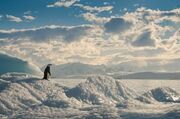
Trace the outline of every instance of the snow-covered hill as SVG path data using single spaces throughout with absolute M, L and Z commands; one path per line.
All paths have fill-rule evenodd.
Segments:
M 40 69 L 36 66 L 33 64 L 31 64 L 18 58 L 11 56 L 7 54 L 3 53 L 0 52 L 0 67 L 1 67 L 0 71 L 0 75 L 1 75 L 8 72 L 20 72 L 27 73 L 35 75 L 42 75 L 42 73 Z
M 92 103 L 93 104 L 113 104 L 121 101 L 126 100 L 130 98 L 134 98 L 137 96 L 135 92 L 127 87 L 126 87 L 121 83 L 110 77 L 106 76 L 96 76 L 92 77 L 89 77 L 86 81 L 85 83 L 82 83 L 71 89 L 66 92 L 67 96 L 70 97 L 74 97 L 78 99 L 83 101 Z
M 43 80 L 31 75 L 18 73 L 8 73 L 0 76 L 0 118 L 27 119 L 43 119 L 56 118 L 54 119 L 63 118 L 68 118 L 75 119 L 73 118 L 102 119 L 104 118 L 109 119 L 133 119 L 143 119 L 148 117 L 152 119 L 159 119 L 157 118 L 165 119 L 167 118 L 176 119 L 180 118 L 180 102 L 173 100 L 178 98 L 179 94 L 175 91 L 169 88 L 160 88 L 154 89 L 140 96 L 130 89 L 118 81 L 110 77 L 106 76 L 97 76 L 89 77 L 85 82 L 78 85 L 73 88 L 66 87 L 58 83 L 51 81 Z M 154 101 L 154 103 L 148 103 L 143 100 L 141 100 L 137 97 L 145 97 L 149 100 Z M 162 98 L 158 98 L 159 95 Z M 165 102 L 167 103 L 162 103 L 162 101 Z
M 150 102 L 148 103 L 156 101 L 161 102 L 166 102 L 164 103 L 170 102 L 174 102 L 178 103 L 179 102 L 180 104 L 180 94 L 174 90 L 168 87 L 158 87 L 160 88 L 156 88 L 149 91 L 145 93 L 140 97 L 139 98 L 141 101 Z

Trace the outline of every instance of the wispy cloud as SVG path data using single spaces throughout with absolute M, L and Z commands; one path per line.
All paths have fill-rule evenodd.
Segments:
M 73 5 L 81 8 L 87 11 L 92 12 L 99 12 L 97 13 L 101 12 L 106 11 L 111 11 L 113 8 L 113 6 L 100 6 L 102 7 L 92 6 L 94 7 L 84 5 L 82 4 L 75 4 Z
M 79 40 L 82 36 L 87 35 L 88 31 L 93 28 L 91 25 L 72 26 L 68 27 L 64 26 L 58 26 L 53 25 L 49 26 L 46 26 L 38 28 L 30 29 L 12 30 L 0 30 L 0 39 L 9 39 L 24 38 L 28 38 L 32 40 L 32 41 L 41 42 L 48 41 L 53 39 L 57 39 L 62 40 L 66 42 L 71 42 L 75 40 Z
M 58 1 L 52 4 L 47 5 L 47 7 L 69 7 L 76 3 L 77 2 L 81 1 L 79 0 L 62 0 Z
M 22 22 L 22 19 L 18 17 L 11 15 L 6 15 L 6 17 L 9 21 L 18 22 Z
M 58 1 L 52 4 L 47 5 L 47 7 L 68 7 L 75 6 L 80 8 L 86 11 L 91 12 L 98 12 L 99 13 L 105 11 L 111 11 L 113 8 L 113 6 L 108 5 L 110 6 L 92 6 L 94 7 L 81 4 L 79 4 L 77 3 L 81 0 L 61 0 L 59 1 Z
M 96 15 L 92 13 L 88 12 L 89 13 L 84 13 L 80 15 L 87 21 L 97 23 L 103 23 L 107 22 L 110 18 L 103 17 L 99 17 Z
M 28 15 L 32 13 L 33 12 L 29 10 L 29 11 L 24 12 L 25 15 Z
M 35 17 L 28 15 L 24 15 L 23 17 L 27 20 L 31 21 L 36 19 L 35 18 Z

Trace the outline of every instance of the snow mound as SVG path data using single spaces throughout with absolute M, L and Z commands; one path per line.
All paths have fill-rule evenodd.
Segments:
M 158 87 L 160 88 L 156 88 L 149 91 L 145 93 L 140 97 L 138 98 L 141 102 L 142 101 L 149 103 L 156 101 L 161 102 L 180 102 L 180 94 L 174 90 L 168 87 Z
M 8 54 L 0 52 L 0 68 L 1 66 L 0 75 L 1 75 L 8 72 L 20 72 L 27 73 L 39 76 L 43 74 L 42 73 L 41 70 L 37 66 L 33 64 L 23 60 L 16 57 L 11 56 Z
M 135 98 L 137 96 L 135 92 L 127 87 L 126 88 L 123 84 L 116 80 L 108 76 L 95 76 L 87 78 L 87 79 L 85 83 L 81 83 L 75 87 L 65 92 L 68 97 L 74 97 L 79 100 L 81 100 L 88 103 L 97 104 L 114 104 L 120 101 L 126 100 L 131 98 Z
M 69 98 L 65 95 L 64 91 L 68 89 L 67 87 L 61 86 L 61 85 L 57 83 L 39 79 L 40 78 L 31 77 L 30 75 L 26 74 L 22 74 L 18 73 L 18 74 L 13 73 L 13 74 L 8 73 L 8 74 L 3 75 L 1 76 L 0 85 L 0 114 L 3 114 L 8 115 L 12 113 L 12 111 L 26 109 L 24 108 L 29 108 L 35 106 L 42 105 L 52 107 L 59 107 L 63 108 L 79 106 L 81 105 L 81 102 L 80 102 L 74 98 Z

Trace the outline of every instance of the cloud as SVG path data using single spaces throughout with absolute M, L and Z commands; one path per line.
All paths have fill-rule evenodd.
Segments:
M 103 23 L 107 22 L 110 18 L 102 17 L 98 17 L 97 15 L 90 13 L 84 13 L 80 15 L 86 20 L 90 22 L 99 23 Z
M 125 13 L 124 15 L 118 16 L 118 15 L 107 18 L 93 12 L 89 12 L 81 14 L 84 19 L 92 23 L 92 25 L 66 26 L 45 26 L 37 28 L 29 29 L 23 29 L 19 30 L 15 29 L 9 30 L 0 30 L 0 50 L 8 53 L 22 58 L 41 66 L 47 63 L 61 64 L 71 62 L 81 62 L 87 64 L 108 64 L 112 65 L 123 64 L 119 65 L 125 69 L 134 70 L 138 69 L 139 70 L 174 70 L 179 68 L 168 68 L 168 65 L 165 66 L 165 64 L 170 64 L 175 59 L 180 59 L 180 41 L 179 22 L 177 18 L 180 12 L 176 9 L 168 11 L 153 10 L 144 8 L 138 8 L 137 10 L 130 12 Z M 173 63 L 173 65 L 178 62 Z
M 50 62 L 54 64 L 58 64 L 70 62 L 77 61 L 75 56 L 79 55 L 80 56 L 84 58 L 82 58 L 82 62 L 86 63 L 88 62 L 94 64 L 101 61 L 101 57 L 98 58 L 97 54 L 99 54 L 99 48 L 96 47 L 95 44 L 94 40 L 98 40 L 98 37 L 102 36 L 101 35 L 102 30 L 101 28 L 90 25 L 84 25 L 80 26 L 71 26 L 67 27 L 59 26 L 49 26 L 33 29 L 10 30 L 0 30 L 0 50 L 12 55 L 16 55 L 39 66 L 41 66 L 49 62 Z
M 32 13 L 32 11 L 27 11 L 23 13 L 26 15 L 28 15 Z
M 145 31 L 141 34 L 139 34 L 141 35 L 137 37 L 133 43 L 132 41 L 132 45 L 136 47 L 155 47 L 156 46 L 156 42 L 155 39 L 152 38 L 152 33 L 149 31 Z
M 6 15 L 6 18 L 10 21 L 18 22 L 22 22 L 22 19 L 18 17 L 11 15 Z
M 127 21 L 122 18 L 112 18 L 111 20 L 106 23 L 105 23 L 104 27 L 106 32 L 111 33 L 119 34 L 124 31 L 129 29 L 130 28 L 132 24 L 131 23 Z
M 100 49 L 96 47 L 94 41 L 90 40 L 89 40 L 86 38 L 81 38 L 80 40 L 68 43 L 67 43 L 63 41 L 59 41 L 54 39 L 50 41 L 46 42 L 31 42 L 25 39 L 19 40 L 17 42 L 11 41 L 8 45 L 8 43 L 0 48 L 0 50 L 4 50 L 2 51 L 9 53 L 7 54 L 15 55 L 22 58 L 34 63 L 38 65 L 39 66 L 41 66 L 49 62 L 54 64 L 58 64 L 76 61 L 77 57 L 75 56 L 79 56 L 83 57 L 83 60 L 80 62 L 89 63 L 96 64 L 96 63 L 101 61 L 102 58 L 97 56 L 100 52 Z
M 88 30 L 92 29 L 92 26 L 90 25 L 84 25 L 80 26 L 73 26 L 69 27 L 57 26 L 46 26 L 38 28 L 30 29 L 18 30 L 0 31 L 0 39 L 11 39 L 28 38 L 32 40 L 32 41 L 43 42 L 48 40 L 55 39 L 64 40 L 66 42 L 72 42 L 72 41 L 80 39 L 82 37 L 87 34 Z
M 136 9 L 136 11 L 129 13 L 130 12 L 126 13 L 125 17 L 126 16 L 127 17 L 128 16 L 132 18 L 129 20 L 134 20 L 138 18 L 138 19 L 143 21 L 144 22 L 148 23 L 152 22 L 156 23 L 160 23 L 169 20 L 167 21 L 180 22 L 178 19 L 180 15 L 180 8 L 175 9 L 167 11 L 163 11 L 157 10 L 147 9 L 143 7 Z
M 91 7 L 92 6 L 86 6 L 82 4 L 74 4 L 74 6 L 79 7 L 87 11 L 92 12 L 96 12 L 100 13 L 98 12 L 111 11 L 113 8 L 113 6 L 105 6 L 99 7 L 95 6 Z
M 175 72 L 180 71 L 180 67 L 179 69 L 180 63 L 179 64 L 180 59 L 178 58 L 176 59 L 164 59 L 166 60 L 160 59 L 136 59 L 129 61 L 127 60 L 126 62 L 122 62 L 118 64 L 115 64 L 114 67 L 118 69 L 120 70 L 118 71 L 133 71 L 137 72 L 141 71 L 139 72 L 150 71 L 156 71 L 171 72 Z
M 27 20 L 31 21 L 36 19 L 35 18 L 35 17 L 28 15 L 24 15 L 23 17 Z
M 81 1 L 79 0 L 62 0 L 58 1 L 52 4 L 46 6 L 49 7 L 69 7 L 76 3 L 77 2 Z

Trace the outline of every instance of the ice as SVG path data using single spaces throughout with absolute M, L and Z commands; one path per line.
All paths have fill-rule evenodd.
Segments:
M 74 87 L 68 87 L 56 82 L 52 81 L 43 80 L 40 78 L 28 74 L 20 73 L 8 73 L 0 76 L 0 118 L 25 119 L 47 119 L 52 118 L 57 119 L 61 118 L 82 119 L 80 118 L 93 119 L 180 119 L 180 112 L 179 93 L 172 89 L 168 87 L 162 87 L 156 88 L 146 92 L 142 95 L 137 93 L 132 89 L 124 85 L 119 81 L 108 76 L 101 76 L 103 75 L 89 77 L 86 81 L 79 84 Z M 150 103 L 146 102 L 150 101 Z

